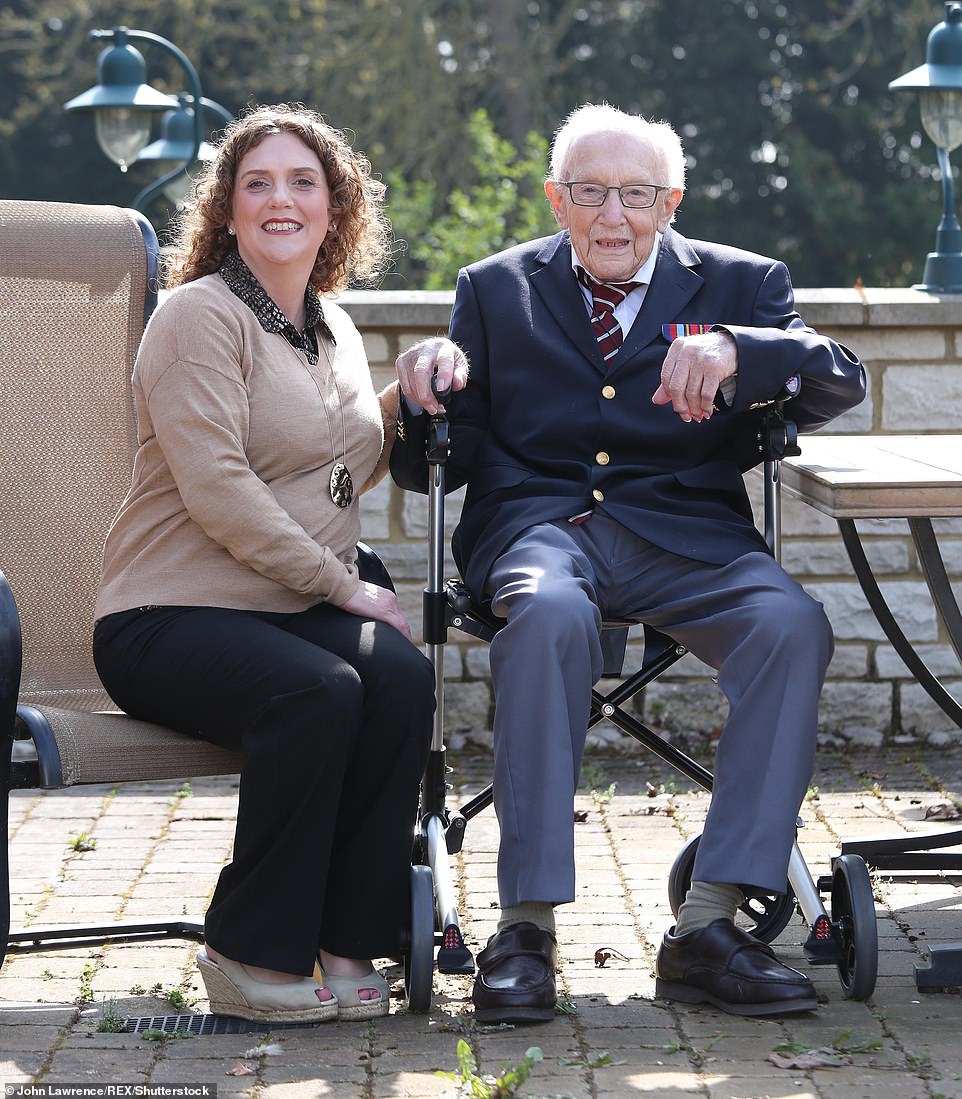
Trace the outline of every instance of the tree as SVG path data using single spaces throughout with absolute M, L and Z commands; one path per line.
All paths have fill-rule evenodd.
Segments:
M 432 222 L 428 217 L 436 198 L 434 185 L 423 182 L 410 187 L 400 173 L 393 173 L 389 181 L 390 213 L 396 235 L 407 241 L 410 267 L 418 284 L 429 290 L 452 288 L 460 267 L 493 251 L 557 230 L 543 191 L 548 142 L 532 132 L 519 155 L 509 141 L 495 133 L 486 111 L 478 110 L 467 125 L 473 181 L 470 186 L 456 188 L 446 197 L 446 211 Z
M 659 107 L 680 127 L 693 158 L 692 185 L 681 212 L 685 230 L 743 244 L 786 259 L 801 285 L 852 284 L 859 276 L 867 282 L 905 284 L 918 257 L 918 225 L 934 224 L 938 197 L 933 188 L 910 182 L 911 175 L 927 175 L 917 156 L 918 131 L 904 124 L 907 106 L 886 90 L 888 81 L 924 57 L 924 34 L 932 23 L 930 3 L 892 5 L 884 0 L 811 0 L 803 6 L 763 0 L 754 3 L 725 0 L 718 13 L 728 33 L 712 43 L 685 35 L 683 28 L 691 12 L 690 0 L 660 7 L 656 37 L 684 44 L 659 56 L 678 56 L 692 83 L 710 80 L 710 73 L 730 72 L 730 79 L 714 84 L 715 112 L 684 99 L 677 75 L 667 64 L 652 76 L 667 97 Z

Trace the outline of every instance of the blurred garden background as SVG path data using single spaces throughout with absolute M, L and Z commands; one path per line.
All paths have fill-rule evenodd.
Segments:
M 104 44 L 90 41 L 90 30 L 123 25 L 156 33 L 178 44 L 201 74 L 204 94 L 236 114 L 248 104 L 298 100 L 322 112 L 334 126 L 350 131 L 388 186 L 388 209 L 399 244 L 394 268 L 381 284 L 384 289 L 452 289 L 458 267 L 498 248 L 555 229 L 541 188 L 552 130 L 580 102 L 606 100 L 626 110 L 670 121 L 681 134 L 688 154 L 688 189 L 677 223 L 686 236 L 742 245 L 787 261 L 797 286 L 906 286 L 917 280 L 942 205 L 934 147 L 922 130 L 917 96 L 888 92 L 889 81 L 924 61 L 927 34 L 944 15 L 942 0 L 162 0 L 0 0 L 0 197 L 126 205 L 153 176 L 143 163 L 124 174 L 99 151 L 90 113 L 64 113 L 63 104 L 96 82 L 96 59 Z M 136 42 L 147 63 L 149 84 L 173 95 L 185 90 L 183 70 L 160 51 Z M 162 237 L 171 210 L 160 197 L 147 211 Z

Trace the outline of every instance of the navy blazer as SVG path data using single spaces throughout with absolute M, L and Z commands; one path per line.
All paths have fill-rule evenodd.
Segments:
M 618 355 L 605 366 L 592 331 L 585 302 L 571 267 L 571 246 L 567 232 L 517 246 L 462 269 L 458 282 L 449 335 L 466 352 L 471 370 L 468 385 L 450 400 L 451 454 L 446 473 L 446 489 L 469 485 L 454 541 L 455 558 L 470 589 L 479 597 L 493 560 L 525 527 L 597 508 L 656 545 L 699 561 L 722 564 L 766 546 L 753 521 L 742 473 L 760 460 L 756 440 L 760 404 L 770 403 L 794 374 L 801 378 L 801 389 L 785 410 L 801 431 L 815 429 L 864 399 L 866 376 L 853 353 L 805 325 L 796 312 L 789 274 L 783 263 L 741 250 L 687 239 L 668 228 L 643 305 Z M 737 391 L 731 407 L 700 423 L 686 423 L 668 406 L 651 402 L 670 341 L 666 324 L 722 324 L 738 343 Z M 424 439 L 428 418 L 403 411 L 403 436 L 392 455 L 392 474 L 402 487 L 425 491 Z

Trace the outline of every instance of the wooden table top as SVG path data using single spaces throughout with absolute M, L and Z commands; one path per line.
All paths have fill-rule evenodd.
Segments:
M 925 517 L 962 516 L 962 434 L 932 435 L 851 436 L 807 435 L 800 439 L 801 455 L 781 462 L 781 483 L 789 494 L 836 518 Z

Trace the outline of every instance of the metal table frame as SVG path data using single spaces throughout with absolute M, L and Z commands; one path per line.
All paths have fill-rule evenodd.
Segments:
M 857 518 L 903 518 L 907 521 L 923 575 L 937 613 L 955 653 L 962 665 L 962 613 L 953 592 L 931 518 L 962 515 L 962 435 L 950 436 L 873 436 L 851 437 L 813 436 L 804 441 L 801 457 L 786 459 L 781 472 L 785 490 L 836 519 L 854 574 L 884 634 L 922 688 L 954 723 L 962 729 L 962 705 L 941 683 L 906 636 L 879 587 L 856 526 Z M 841 853 L 856 853 L 878 870 L 928 872 L 962 870 L 962 853 L 945 849 L 962 847 L 962 828 L 924 835 L 869 838 L 841 843 Z M 924 960 L 915 964 L 915 983 L 922 992 L 962 985 L 962 943 L 935 944 L 923 949 Z M 877 467 L 872 461 L 873 448 L 877 453 Z

